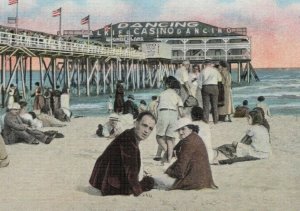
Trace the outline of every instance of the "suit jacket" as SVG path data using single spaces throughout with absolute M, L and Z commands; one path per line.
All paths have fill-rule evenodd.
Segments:
M 30 125 L 30 121 L 22 118 L 18 115 L 14 115 L 9 112 L 8 112 L 5 117 L 4 122 L 4 128 L 2 132 L 4 140 L 6 144 L 11 144 L 15 143 L 16 140 L 14 136 L 14 131 L 25 131 L 26 129 L 26 127 L 22 124 L 25 124 Z
M 177 159 L 165 172 L 171 177 L 176 178 L 176 180 L 171 188 L 172 189 L 181 189 L 188 190 L 193 189 L 212 188 L 216 188 L 212 176 L 210 165 L 208 160 L 208 156 L 205 145 L 201 138 L 197 134 L 193 132 L 189 136 L 182 140 L 176 145 L 174 149 L 176 152 Z
M 138 176 L 139 174 L 141 163 L 140 151 L 139 148 L 138 143 L 135 137 L 134 128 L 126 130 L 110 143 L 103 153 L 97 160 L 94 167 L 91 177 L 89 181 L 92 186 L 102 191 L 102 195 L 128 195 L 132 193 L 136 196 L 147 190 L 147 188 L 143 182 L 139 182 Z

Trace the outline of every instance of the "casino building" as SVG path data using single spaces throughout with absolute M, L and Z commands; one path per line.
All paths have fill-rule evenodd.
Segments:
M 225 60 L 229 62 L 251 61 L 251 41 L 249 36 L 247 36 L 247 28 L 222 28 L 195 21 L 180 21 L 178 22 L 122 22 L 104 27 L 93 32 L 93 39 L 109 43 L 111 42 L 115 45 L 122 45 L 141 46 L 145 43 L 153 47 L 152 43 L 163 43 L 162 48 L 170 48 L 170 55 L 165 55 L 163 56 L 170 59 L 173 61 L 181 61 L 186 59 L 197 62 L 205 59 L 209 57 L 214 60 Z M 149 55 L 150 59 L 153 56 Z
M 188 60 L 192 63 L 201 63 L 207 58 L 217 61 L 224 60 L 228 62 L 231 67 L 238 69 L 238 74 L 249 74 L 251 71 L 256 79 L 256 75 L 251 64 L 251 40 L 247 33 L 247 28 L 228 28 L 219 27 L 196 21 L 175 21 L 173 22 L 163 21 L 161 22 L 122 22 L 106 26 L 103 28 L 93 31 L 93 39 L 125 47 L 132 47 L 140 49 L 144 52 L 148 60 L 163 59 L 168 59 L 172 63 L 180 63 L 184 60 Z M 238 76 L 239 80 L 242 78 Z

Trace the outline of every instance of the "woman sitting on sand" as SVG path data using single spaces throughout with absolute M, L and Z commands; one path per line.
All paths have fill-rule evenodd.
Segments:
M 231 144 L 227 144 L 216 148 L 217 156 L 215 160 L 218 159 L 218 164 L 230 164 L 234 162 L 253 160 L 264 159 L 268 158 L 271 154 L 271 148 L 269 132 L 269 125 L 267 125 L 261 111 L 257 110 L 252 110 L 247 117 L 248 123 L 252 126 L 247 130 L 245 135 L 239 143 L 235 141 Z M 224 160 L 220 160 L 221 157 L 228 158 Z
M 181 139 L 174 149 L 174 153 L 177 159 L 171 166 L 169 166 L 163 175 L 153 177 L 155 181 L 155 187 L 159 189 L 178 189 L 187 190 L 209 188 L 217 188 L 213 180 L 211 170 L 205 145 L 201 138 L 198 135 L 198 126 L 194 125 L 190 119 L 185 117 L 178 120 L 176 128 L 178 132 Z

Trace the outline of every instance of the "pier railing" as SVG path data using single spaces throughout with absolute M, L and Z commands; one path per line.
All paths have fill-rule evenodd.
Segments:
M 251 59 L 250 55 L 217 55 L 207 55 L 206 57 L 204 56 L 185 56 L 185 58 L 182 54 L 181 56 L 172 56 L 172 60 L 176 61 L 189 60 L 193 60 L 202 61 L 206 59 L 207 58 L 209 58 L 213 60 L 224 60 L 228 61 L 233 60 L 249 60 Z
M 37 51 L 59 53 L 71 53 L 72 55 L 76 54 L 83 55 L 100 56 L 121 58 L 140 59 L 145 59 L 144 53 L 134 50 L 125 49 L 117 48 L 112 48 L 94 45 L 92 44 L 71 42 L 65 41 L 62 39 L 53 39 L 50 37 L 27 36 L 27 35 L 9 33 L 5 32 L 0 32 L 0 46 L 20 47 L 24 47 L 32 51 Z

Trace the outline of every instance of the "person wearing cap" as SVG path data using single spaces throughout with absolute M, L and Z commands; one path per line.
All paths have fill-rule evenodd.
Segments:
M 42 132 L 38 130 L 32 129 L 30 126 L 30 121 L 24 119 L 20 117 L 19 113 L 20 111 L 20 105 L 17 103 L 13 103 L 6 115 L 4 121 L 4 128 L 2 132 L 3 138 L 5 142 L 5 144 L 12 144 L 20 142 L 25 142 L 29 144 L 39 144 L 39 142 L 44 142 L 42 143 L 48 144 L 52 141 L 56 134 L 53 134 L 53 136 L 48 136 L 46 135 Z
M 186 100 L 189 95 L 192 95 L 189 82 L 189 75 L 188 70 L 189 72 L 190 62 L 186 60 L 184 60 L 180 68 L 176 70 L 175 77 L 180 83 L 181 85 L 180 92 L 179 94 L 183 102 Z
M 114 113 L 109 116 L 109 121 L 104 124 L 103 127 L 103 136 L 107 138 L 114 138 L 121 134 L 124 130 L 120 124 L 119 115 Z
M 177 94 L 176 90 L 180 89 L 180 84 L 175 77 L 170 76 L 165 80 L 166 88 L 159 96 L 158 105 L 157 111 L 158 109 L 158 120 L 156 130 L 156 138 L 159 145 L 164 151 L 165 153 L 162 160 L 162 163 L 171 161 L 173 151 L 174 143 L 176 135 L 174 131 L 175 124 L 178 118 L 183 116 L 183 104 L 182 100 L 178 94 Z M 160 154 L 156 154 L 155 160 L 159 160 L 158 155 Z M 160 152 L 160 149 L 157 149 L 158 153 Z
M 204 143 L 197 133 L 198 133 L 199 128 L 193 123 L 191 119 L 185 117 L 178 120 L 175 129 L 179 133 L 180 140 L 174 148 L 174 153 L 177 159 L 172 165 L 167 168 L 164 175 L 153 176 L 155 183 L 154 187 L 160 189 L 160 188 L 173 190 L 176 189 L 190 190 L 194 189 L 213 188 L 217 188 L 213 181 L 212 174 L 205 145 Z
M 263 96 L 259 96 L 257 99 L 258 103 L 257 101 L 256 107 L 259 107 L 263 109 L 265 115 L 269 117 L 271 117 L 271 114 L 270 109 L 267 103 L 263 102 L 265 101 L 265 97 Z
M 203 113 L 204 111 L 203 119 L 205 122 L 209 122 L 210 104 L 211 104 L 213 120 L 214 123 L 217 124 L 219 118 L 218 111 L 218 93 L 219 95 L 218 87 L 218 83 L 222 81 L 222 77 L 218 70 L 215 68 L 213 66 L 211 59 L 206 59 L 204 63 L 204 69 L 200 72 L 199 77 L 198 83 L 201 90 L 203 102 Z
M 144 176 L 143 168 L 141 166 L 142 162 L 141 157 L 141 153 L 139 147 L 140 142 L 148 138 L 154 128 L 156 123 L 156 119 L 152 113 L 148 111 L 146 111 L 139 114 L 135 122 L 135 126 L 133 128 L 126 130 L 114 139 L 108 146 L 97 160 L 94 166 L 89 182 L 93 187 L 100 190 L 103 196 L 110 195 L 128 195 L 133 194 L 134 196 L 138 196 L 144 192 L 152 189 L 154 184 L 153 178 L 148 176 Z
M 123 114 L 129 114 L 129 113 L 133 115 L 133 119 L 136 119 L 139 113 L 138 108 L 138 106 L 134 103 L 135 97 L 134 99 L 134 95 L 130 94 L 129 96 L 128 94 L 128 98 L 127 100 L 124 104 L 124 107 Z

